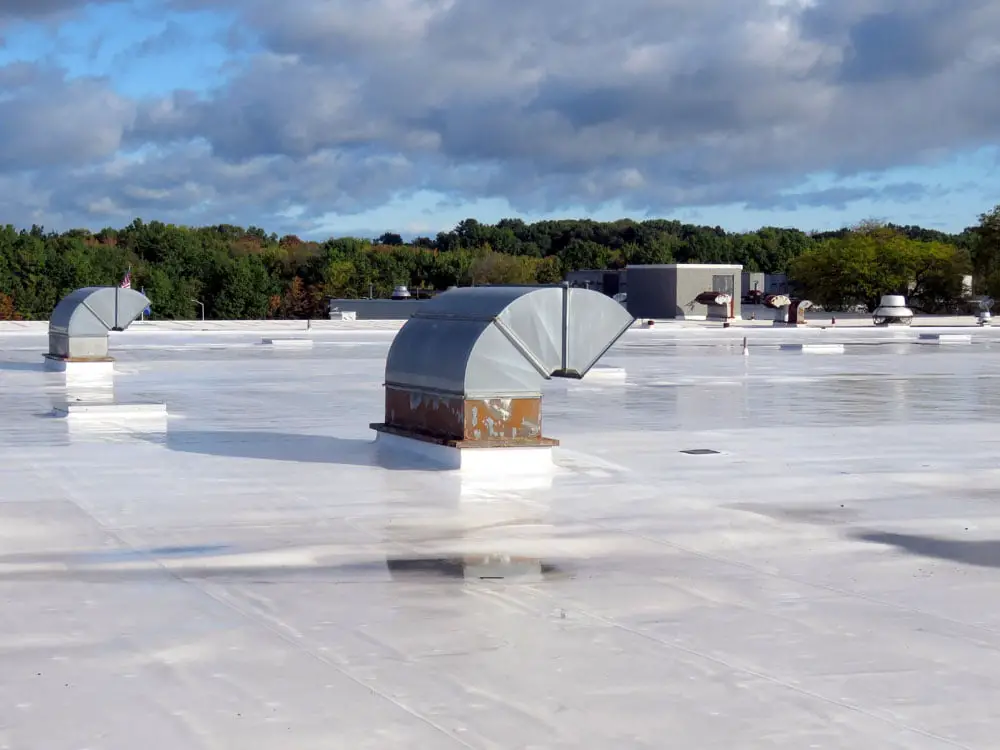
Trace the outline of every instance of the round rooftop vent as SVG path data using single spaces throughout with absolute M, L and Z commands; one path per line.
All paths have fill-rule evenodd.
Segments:
M 913 311 L 907 307 L 904 295 L 882 295 L 879 307 L 873 312 L 873 321 L 876 326 L 900 325 L 907 326 L 911 324 L 913 319 Z
M 979 326 L 987 326 L 991 325 L 992 316 L 990 311 L 993 307 L 995 303 L 994 299 L 988 296 L 983 296 L 973 300 L 974 304 L 979 308 L 976 314 L 976 319 Z
M 399 285 L 394 288 L 391 298 L 395 300 L 404 299 L 408 299 L 412 297 L 406 285 Z

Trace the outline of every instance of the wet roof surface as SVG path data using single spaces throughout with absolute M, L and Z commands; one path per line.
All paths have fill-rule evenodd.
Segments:
M 110 397 L 41 370 L 44 335 L 0 336 L 0 747 L 55 750 L 217 748 L 696 748 L 700 750 L 996 747 L 994 710 L 1000 691 L 1000 397 L 997 386 L 1000 331 L 974 331 L 971 346 L 912 344 L 917 332 L 751 332 L 749 357 L 740 356 L 741 331 L 631 330 L 601 363 L 627 370 L 627 382 L 553 383 L 544 396 L 544 433 L 563 441 L 551 480 L 506 476 L 472 481 L 407 460 L 377 459 L 368 424 L 381 418 L 383 367 L 392 332 L 313 333 L 313 349 L 275 351 L 259 345 L 260 334 L 155 334 L 136 327 L 112 338 L 115 400 L 166 402 L 171 417 L 163 423 L 85 423 L 50 416 L 57 400 Z M 820 335 L 848 345 L 842 356 L 782 352 L 776 344 Z

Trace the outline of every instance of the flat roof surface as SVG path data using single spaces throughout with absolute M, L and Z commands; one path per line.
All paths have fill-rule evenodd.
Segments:
M 382 419 L 382 375 L 392 330 L 344 324 L 343 331 L 310 332 L 311 349 L 261 347 L 261 327 L 211 333 L 128 331 L 112 336 L 117 402 L 166 402 L 170 416 L 163 422 L 92 422 L 51 417 L 54 403 L 112 395 L 41 370 L 42 334 L 0 336 L 0 747 L 57 750 L 461 748 L 924 749 L 997 747 L 995 710 L 1000 691 L 1000 451 L 999 331 L 971 330 L 972 344 L 916 344 L 917 331 L 631 330 L 601 363 L 626 369 L 626 381 L 553 382 L 544 399 L 544 432 L 563 441 L 550 481 L 511 475 L 476 481 L 406 460 L 378 458 L 367 424 Z M 779 344 L 846 342 L 844 354 L 820 355 L 780 350 Z

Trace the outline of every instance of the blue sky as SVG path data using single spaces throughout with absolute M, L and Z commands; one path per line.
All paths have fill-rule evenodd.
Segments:
M 62 23 L 22 21 L 4 31 L 5 46 L 0 49 L 0 64 L 22 61 L 53 63 L 66 69 L 70 76 L 92 76 L 107 77 L 116 91 L 130 97 L 165 95 L 177 89 L 205 91 L 224 83 L 226 66 L 231 57 L 225 46 L 226 33 L 233 23 L 233 15 L 215 11 L 191 12 L 166 12 L 157 3 L 139 2 L 84 6 L 79 14 Z
M 922 226 L 948 232 L 957 232 L 976 223 L 980 214 L 1000 201 L 1000 179 L 998 175 L 996 150 L 987 148 L 951 156 L 934 165 L 903 167 L 859 178 L 837 179 L 835 175 L 814 174 L 787 195 L 868 185 L 882 185 L 909 182 L 928 186 L 934 193 L 915 201 L 900 201 L 863 199 L 840 206 L 804 206 L 793 209 L 756 210 L 741 204 L 716 205 L 670 211 L 667 217 L 694 224 L 717 225 L 733 231 L 753 230 L 763 226 L 787 226 L 819 231 L 846 226 L 868 218 Z M 456 207 L 443 204 L 442 196 L 432 193 L 421 193 L 411 198 L 393 202 L 352 217 L 328 216 L 329 229 L 344 231 L 369 227 L 396 226 L 410 233 L 425 234 L 453 226 L 464 218 L 473 217 L 485 222 L 513 215 L 508 202 L 500 200 L 482 200 Z M 618 202 L 594 212 L 580 208 L 549 214 L 523 215 L 527 219 L 583 217 L 610 222 L 625 216 L 659 218 L 665 214 L 643 214 L 627 210 Z
M 485 222 L 516 215 L 528 220 L 551 217 L 665 217 L 741 230 L 773 225 L 823 230 L 873 218 L 957 232 L 1000 200 L 997 152 L 984 132 L 970 134 L 958 124 L 954 138 L 935 130 L 933 108 L 928 106 L 917 135 L 901 131 L 899 141 L 913 140 L 911 151 L 885 156 L 893 132 L 878 125 L 880 144 L 872 144 L 871 169 L 865 169 L 865 155 L 847 139 L 837 148 L 827 135 L 836 112 L 794 145 L 803 153 L 801 168 L 782 162 L 780 175 L 768 174 L 768 163 L 754 165 L 751 153 L 729 177 L 719 140 L 710 149 L 692 132 L 692 151 L 719 162 L 709 170 L 700 163 L 682 168 L 684 145 L 662 154 L 639 144 L 643 131 L 623 127 L 619 150 L 612 136 L 601 143 L 607 153 L 587 164 L 586 151 L 574 152 L 549 165 L 539 160 L 560 146 L 531 150 L 532 130 L 515 147 L 506 142 L 507 133 L 431 133 L 437 151 L 403 145 L 414 139 L 404 129 L 448 111 L 447 95 L 429 103 L 418 99 L 395 112 L 383 112 L 375 90 L 361 91 L 365 81 L 390 80 L 406 68 L 384 69 L 353 45 L 354 22 L 339 18 L 318 0 L 294 0 L 285 7 L 286 17 L 270 16 L 251 0 L 242 5 L 204 0 L 200 11 L 174 9 L 163 0 L 81 6 L 61 16 L 15 20 L 3 28 L 0 67 L 23 62 L 63 72 L 65 86 L 92 78 L 131 114 L 122 114 L 118 150 L 127 153 L 148 144 L 161 158 L 155 176 L 146 160 L 129 165 L 129 173 L 107 152 L 85 173 L 67 166 L 64 184 L 79 185 L 91 195 L 63 207 L 58 189 L 42 181 L 59 178 L 59 169 L 6 171 L 7 185 L 28 184 L 23 205 L 50 224 L 120 224 L 131 215 L 193 223 L 230 220 L 269 225 L 308 236 L 393 231 L 430 235 L 470 216 Z M 301 97 L 331 95 L 328 121 L 296 123 L 296 114 L 260 116 L 261 109 L 281 108 L 280 92 L 309 81 Z M 427 69 L 423 87 L 451 86 L 455 110 L 444 122 L 476 123 L 476 113 L 453 78 L 455 68 Z M 147 197 L 159 193 L 154 181 L 183 162 L 171 155 L 186 142 L 184 154 L 203 144 L 205 166 L 183 161 L 186 177 L 171 174 L 171 201 L 158 206 Z M 646 172 L 642 189 L 600 187 L 600 195 L 588 197 L 583 185 L 606 179 L 623 165 Z M 353 117 L 368 130 L 389 133 L 365 144 L 363 162 L 351 138 L 334 138 L 350 126 L 345 101 L 357 102 Z M 254 180 L 288 181 L 288 192 L 223 181 L 236 164 L 257 165 Z M 316 25 L 329 20 L 341 52 L 318 49 Z M 371 154 L 381 147 L 400 164 L 398 177 L 371 163 Z M 168 120 L 155 112 L 180 112 L 174 91 L 196 92 L 185 105 L 193 115 Z M 382 38 L 358 20 L 357 44 L 378 45 Z M 351 80 L 350 92 L 320 90 L 326 69 L 332 86 L 338 78 Z M 504 174 L 494 181 L 472 179 L 479 163 Z M 235 116 L 247 129 L 240 141 L 222 124 Z M 414 56 L 435 48 L 430 37 L 413 39 Z M 183 209 L 182 188 L 197 199 L 198 211 Z M 847 83 L 821 83 L 841 97 L 848 96 Z M 514 195 L 527 183 L 546 200 Z M 812 117 L 804 107 L 790 108 L 805 123 Z M 676 174 L 684 175 L 684 189 L 671 192 Z M 426 106 L 424 119 L 400 114 Z M 550 56 L 537 64 L 558 67 L 559 61 Z M 252 85 L 264 66 L 269 71 L 258 86 Z M 809 158 L 811 143 L 824 157 Z M 476 57 L 471 63 L 487 66 L 493 61 Z M 567 122 L 575 113 L 567 109 L 559 113 Z M 27 218 L 9 216 L 14 223 L 31 223 Z M 484 93 L 484 112 L 494 105 Z M 278 87 L 267 99 L 265 86 Z M 922 85 L 910 79 L 899 87 Z

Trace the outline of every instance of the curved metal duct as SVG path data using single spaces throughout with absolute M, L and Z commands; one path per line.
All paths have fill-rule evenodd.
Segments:
M 564 286 L 495 286 L 459 288 L 442 293 L 427 303 L 402 326 L 388 353 L 385 378 L 386 394 L 385 425 L 372 425 L 384 431 L 415 433 L 446 440 L 460 441 L 541 439 L 540 403 L 542 383 L 553 377 L 582 378 L 633 323 L 635 318 L 611 298 L 596 291 Z
M 595 291 L 580 288 L 488 286 L 460 288 L 448 291 L 429 301 L 407 321 L 396 336 L 386 359 L 386 385 L 473 397 L 539 395 L 543 381 L 555 377 L 582 378 L 630 326 L 635 319 L 615 300 Z
M 65 359 L 102 359 L 108 357 L 108 332 L 113 331 L 123 331 L 143 312 L 150 303 L 144 295 L 134 290 L 117 287 L 89 287 L 76 290 L 61 300 L 52 313 L 49 323 L 49 356 Z
M 707 291 L 699 294 L 695 299 L 696 303 L 705 305 L 724 306 L 728 306 L 732 300 L 732 296 L 728 294 L 712 291 Z
M 694 301 L 695 304 L 700 304 L 706 306 L 706 319 L 722 319 L 728 322 L 729 318 L 735 317 L 735 307 L 733 297 L 731 294 L 715 291 L 706 291 L 697 295 Z
M 813 307 L 812 301 L 805 299 L 793 299 L 788 308 L 787 323 L 790 325 L 804 325 L 807 323 L 805 314 L 805 310 Z

